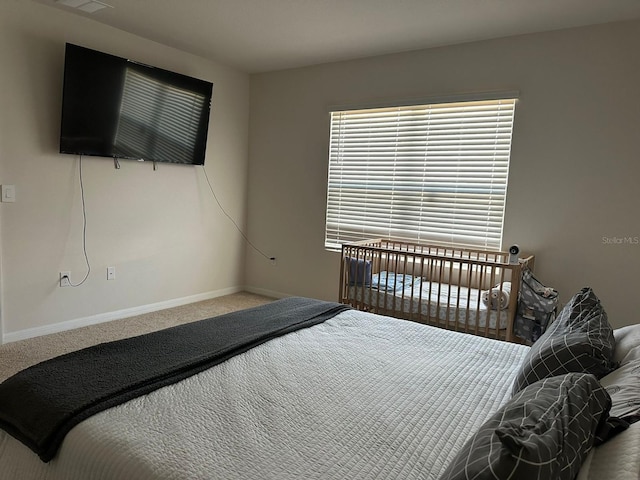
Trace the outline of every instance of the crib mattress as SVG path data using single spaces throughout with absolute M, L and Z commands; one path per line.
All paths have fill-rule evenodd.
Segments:
M 404 316 L 412 315 L 426 317 L 442 322 L 441 326 L 450 327 L 457 325 L 461 327 L 485 329 L 488 324 L 489 329 L 495 330 L 497 325 L 499 330 L 507 329 L 508 319 L 508 310 L 499 311 L 488 308 L 481 299 L 482 291 L 478 289 L 423 280 L 421 281 L 407 282 L 406 286 L 393 291 L 363 286 L 350 286 L 349 291 L 349 298 L 379 310 L 402 312 Z

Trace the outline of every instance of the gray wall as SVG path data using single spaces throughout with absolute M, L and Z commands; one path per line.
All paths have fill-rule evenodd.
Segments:
M 93 22 L 89 19 L 30 1 L 0 3 L 0 183 L 17 185 L 17 203 L 0 203 L 0 241 L 2 268 L 1 296 L 5 341 L 165 306 L 236 291 L 243 287 L 244 244 L 240 235 L 219 209 L 208 188 L 201 167 L 161 164 L 155 173 L 150 163 L 123 161 L 117 171 L 109 159 L 84 157 L 83 164 L 87 214 L 87 248 L 93 273 L 81 288 L 58 288 L 59 271 L 71 270 L 73 282 L 80 282 L 86 270 L 82 248 L 82 217 L 78 179 L 78 156 L 58 154 L 58 144 L 65 41 L 212 81 L 214 90 L 206 163 L 207 173 L 222 204 L 241 226 L 245 225 L 248 155 L 249 75 Z M 106 266 L 116 266 L 116 280 L 106 281 Z
M 536 270 L 541 280 L 559 289 L 563 302 L 583 286 L 592 286 L 601 298 L 613 324 L 618 326 L 638 322 L 634 299 L 640 286 L 640 244 L 613 244 L 613 237 L 640 237 L 639 137 L 640 115 L 640 22 L 635 21 L 501 39 L 251 76 L 250 168 L 248 221 L 250 238 L 278 260 L 275 267 L 250 249 L 247 256 L 247 283 L 255 292 L 302 295 L 336 300 L 338 288 L 339 255 L 323 248 L 329 123 L 328 106 L 335 105 L 477 92 L 519 90 L 520 98 L 516 111 L 503 246 L 515 243 L 537 256 Z
M 637 322 L 633 298 L 640 284 L 635 275 L 640 265 L 640 245 L 607 243 L 606 239 L 640 236 L 637 212 L 640 201 L 637 131 L 640 124 L 640 60 L 634 52 L 640 47 L 640 22 L 622 23 L 518 37 L 250 76 L 231 69 L 40 4 L 14 1 L 0 4 L 0 183 L 16 185 L 18 202 L 0 204 L 0 301 L 4 338 L 10 340 L 236 291 L 244 285 L 257 292 L 336 299 L 339 256 L 323 248 L 330 105 L 501 90 L 519 90 L 503 245 L 517 243 L 537 256 L 537 271 L 542 280 L 559 289 L 565 302 L 581 286 L 592 285 L 601 298 L 615 326 Z M 57 153 L 64 50 L 67 41 L 212 81 L 215 85 L 206 169 L 222 204 L 265 255 L 278 257 L 275 266 L 248 245 L 214 203 L 200 168 L 163 165 L 154 173 L 150 165 L 123 161 L 121 170 L 114 170 L 109 159 L 83 159 L 88 217 L 88 250 L 93 272 L 86 284 L 77 289 L 57 287 L 59 270 L 71 270 L 75 282 L 84 275 L 77 157 Z M 116 281 L 106 281 L 106 266 L 116 266 Z

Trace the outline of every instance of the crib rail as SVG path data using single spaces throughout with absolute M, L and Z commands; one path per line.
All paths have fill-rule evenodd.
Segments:
M 358 309 L 418 322 L 439 327 L 507 341 L 517 341 L 513 332 L 522 268 L 526 267 L 533 268 L 534 256 L 522 257 L 517 264 L 509 264 L 509 253 L 492 251 L 413 243 L 384 239 L 373 239 L 342 245 L 339 301 Z

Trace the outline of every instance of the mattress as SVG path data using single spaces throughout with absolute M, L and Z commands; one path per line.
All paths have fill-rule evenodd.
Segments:
M 358 286 L 350 286 L 349 291 L 349 298 L 373 307 L 390 311 L 400 311 L 406 314 L 420 315 L 441 321 L 459 325 L 465 325 L 470 328 L 478 327 L 484 329 L 487 324 L 490 329 L 495 329 L 497 324 L 499 329 L 507 329 L 508 315 L 507 309 L 499 311 L 488 308 L 481 298 L 482 291 L 478 289 L 427 281 L 421 281 L 394 291 L 385 291 L 381 289 Z
M 350 309 L 321 324 L 276 338 L 203 372 L 93 416 L 71 429 L 54 460 L 44 464 L 33 452 L 5 433 L 0 431 L 0 471 L 3 479 L 37 480 L 110 479 L 357 479 L 437 479 L 463 443 L 510 395 L 513 379 L 529 347 L 401 321 Z

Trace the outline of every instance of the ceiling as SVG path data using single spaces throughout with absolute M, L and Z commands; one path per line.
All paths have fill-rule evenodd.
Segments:
M 53 0 L 32 0 L 40 3 L 88 17 L 95 21 L 252 73 L 284 69 L 507 36 L 640 18 L 640 0 L 100 0 L 112 6 L 91 14 L 58 4 Z

